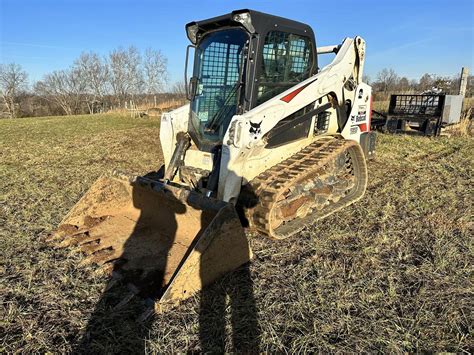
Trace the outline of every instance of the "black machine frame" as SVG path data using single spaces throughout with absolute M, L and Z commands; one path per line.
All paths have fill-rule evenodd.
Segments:
M 402 133 L 432 136 L 439 136 L 442 126 L 442 119 L 445 101 L 445 94 L 395 94 L 390 97 L 388 113 L 385 117 L 377 112 L 374 113 L 384 118 L 378 119 L 374 117 L 372 120 L 372 128 L 378 129 L 390 133 Z

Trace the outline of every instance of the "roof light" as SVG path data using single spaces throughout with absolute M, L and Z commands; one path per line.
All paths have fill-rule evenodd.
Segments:
M 187 35 L 190 41 L 194 44 L 198 43 L 197 42 L 197 34 L 199 29 L 197 24 L 195 23 L 191 23 L 186 26 Z
M 243 12 L 239 13 L 234 13 L 232 17 L 234 21 L 241 23 L 249 32 L 254 33 L 255 33 L 255 29 L 251 21 L 251 16 L 249 12 Z

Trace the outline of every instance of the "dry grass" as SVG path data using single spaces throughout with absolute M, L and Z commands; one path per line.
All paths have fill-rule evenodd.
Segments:
M 161 112 L 166 112 L 171 110 L 182 106 L 188 102 L 184 99 L 171 99 L 169 100 L 159 101 L 155 106 L 154 103 L 144 103 L 137 106 L 136 110 L 146 112 L 150 110 L 157 110 Z M 109 111 L 109 114 L 123 115 L 130 114 L 130 110 L 123 108 L 116 108 Z
M 388 111 L 390 101 L 388 100 L 384 101 L 374 101 L 372 105 L 372 109 L 378 112 L 385 113 Z
M 360 202 L 324 220 L 290 241 L 276 242 L 255 236 L 251 239 L 256 258 L 250 266 L 251 284 L 245 268 L 225 277 L 206 291 L 207 315 L 202 314 L 199 295 L 184 303 L 181 308 L 140 326 L 133 321 L 142 306 L 134 301 L 126 309 L 110 312 L 120 293 L 120 289 L 102 296 L 106 278 L 94 274 L 92 268 L 77 269 L 79 256 L 66 250 L 55 250 L 47 246 L 39 236 L 51 230 L 104 169 L 118 168 L 139 172 L 157 168 L 161 159 L 158 140 L 159 122 L 155 119 L 134 119 L 113 115 L 101 116 L 58 117 L 0 121 L 0 193 L 1 253 L 0 278 L 2 353 L 17 352 L 180 352 L 201 350 L 204 341 L 210 341 L 205 349 L 222 350 L 246 349 L 275 352 L 323 352 L 376 351 L 390 352 L 443 351 L 466 352 L 473 349 L 472 331 L 474 308 L 474 248 L 472 234 L 473 139 L 469 137 L 436 138 L 379 135 L 377 159 L 369 164 L 370 182 L 367 194 Z M 218 319 L 227 321 L 224 348 L 219 348 Z M 227 296 L 227 307 L 221 302 L 223 294 L 235 295 L 233 299 Z M 255 305 L 249 303 L 249 292 L 254 292 Z
M 473 109 L 474 108 L 470 107 L 463 111 L 461 115 L 459 123 L 449 126 L 448 126 L 443 130 L 443 134 L 446 134 L 450 136 L 457 137 L 466 137 L 474 135 L 473 113 Z
M 471 110 L 474 106 L 474 97 L 465 97 L 463 101 L 463 106 L 465 110 L 470 108 Z

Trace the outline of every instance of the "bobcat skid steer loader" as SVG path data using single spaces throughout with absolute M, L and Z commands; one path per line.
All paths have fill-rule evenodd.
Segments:
M 313 32 L 308 25 L 250 10 L 239 10 L 225 15 L 185 25 L 190 43 L 186 55 L 186 68 L 194 50 L 193 73 L 187 85 L 189 104 L 163 115 L 161 119 L 160 137 L 165 163 L 161 171 L 141 176 L 129 176 L 118 172 L 100 178 L 66 216 L 51 238 L 61 246 L 73 246 L 86 255 L 84 262 L 96 264 L 130 286 L 131 294 L 153 299 L 157 311 L 192 295 L 222 275 L 249 261 L 252 255 L 245 233 L 245 228 L 278 239 L 287 238 L 362 197 L 367 185 L 367 160 L 374 152 L 374 135 L 370 131 L 371 87 L 362 82 L 366 43 L 361 37 L 347 38 L 339 45 L 317 48 Z M 322 69 L 318 68 L 317 55 L 335 53 L 333 61 Z

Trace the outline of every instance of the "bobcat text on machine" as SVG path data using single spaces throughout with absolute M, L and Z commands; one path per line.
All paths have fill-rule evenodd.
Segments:
M 191 43 L 186 54 L 186 68 L 194 48 L 193 73 L 188 86 L 189 104 L 163 115 L 161 120 L 160 137 L 165 163 L 161 172 L 132 176 L 119 173 L 101 177 L 67 215 L 51 238 L 63 246 L 76 245 L 87 256 L 83 263 L 94 263 L 129 285 L 132 293 L 154 300 L 156 310 L 190 296 L 220 276 L 249 261 L 252 254 L 243 228 L 256 231 L 276 239 L 292 236 L 324 217 L 360 199 L 367 188 L 367 160 L 374 153 L 375 137 L 370 131 L 371 87 L 362 81 L 366 44 L 361 37 L 347 38 L 338 45 L 317 48 L 312 28 L 302 23 L 250 10 L 239 10 L 222 16 L 186 24 L 186 32 Z M 322 69 L 318 68 L 317 55 L 335 53 L 333 61 Z

